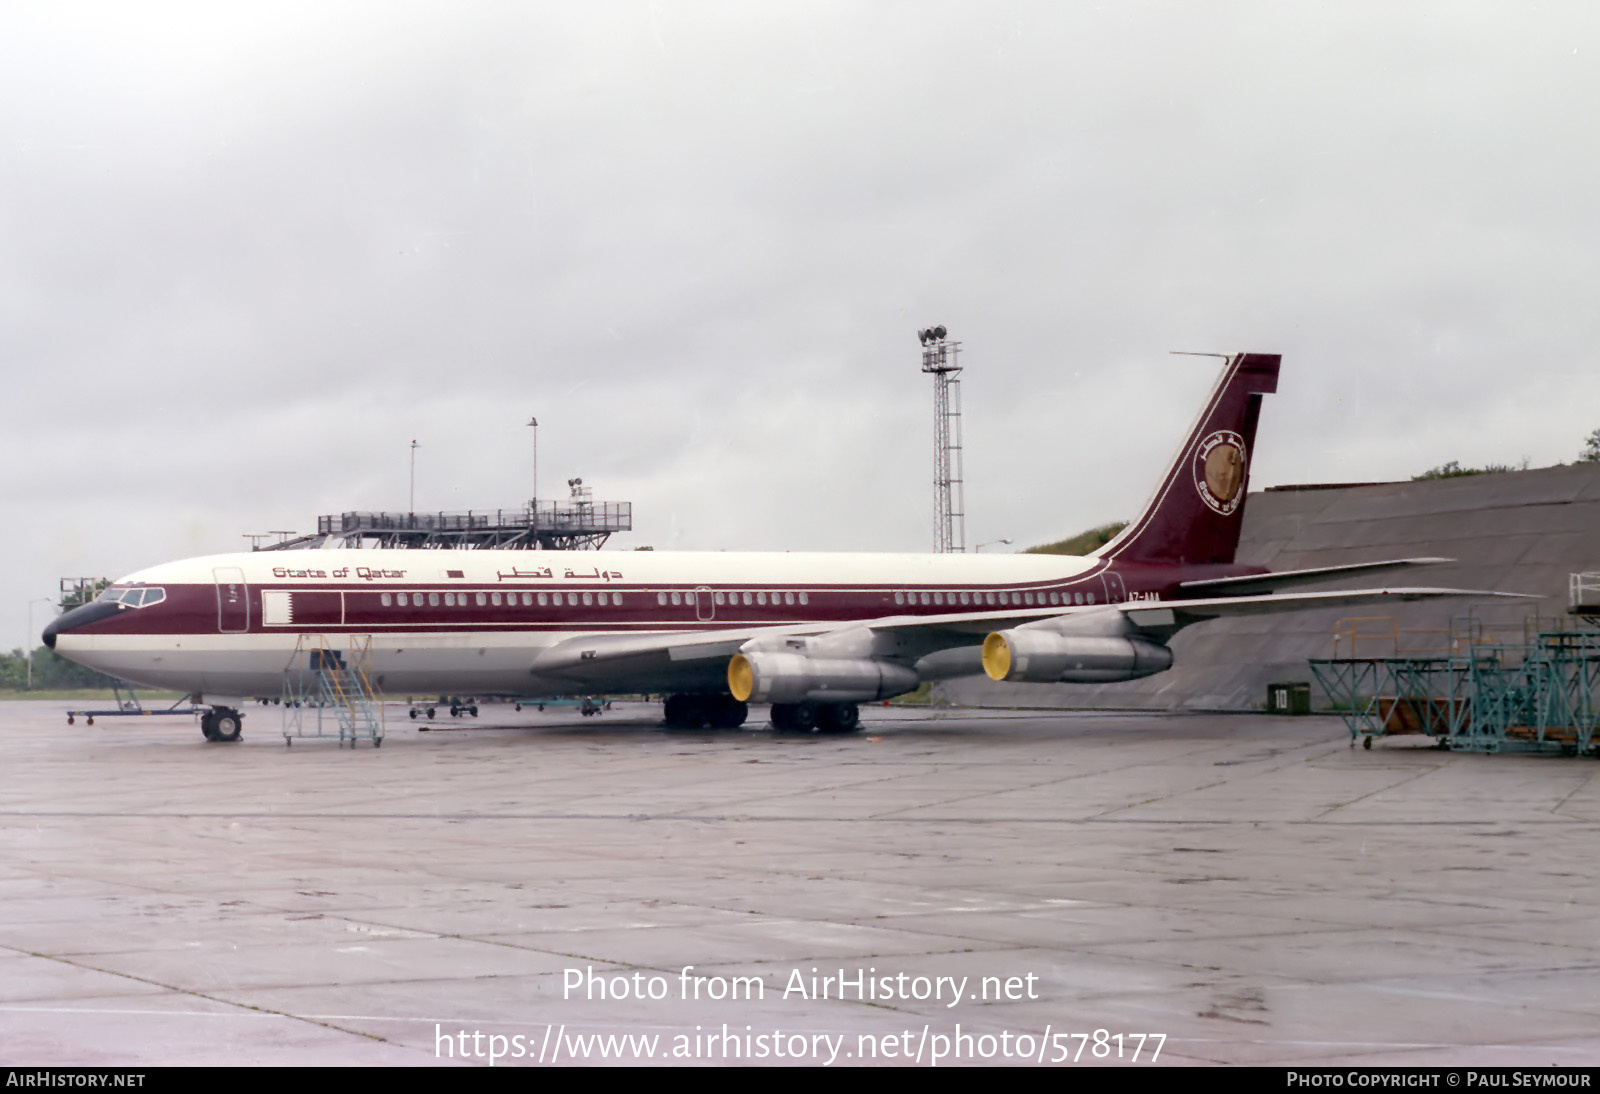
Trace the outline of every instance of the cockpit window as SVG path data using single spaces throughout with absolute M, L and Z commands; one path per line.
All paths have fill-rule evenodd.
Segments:
M 113 586 L 106 589 L 96 598 L 98 602 L 111 603 L 118 603 L 125 607 L 135 608 L 149 606 L 165 600 L 165 590 L 159 587 L 135 587 Z

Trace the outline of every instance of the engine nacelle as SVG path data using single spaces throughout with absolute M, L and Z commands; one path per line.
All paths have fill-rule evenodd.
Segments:
M 796 703 L 805 701 L 828 702 L 862 702 L 891 697 L 916 689 L 922 681 L 913 669 L 891 662 L 873 659 L 813 658 L 803 654 L 773 651 L 754 651 L 735 655 L 728 665 L 728 684 L 734 698 L 742 702 Z
M 1171 650 L 1164 645 L 1137 637 L 1062 634 L 1042 629 L 1013 629 L 989 634 L 983 645 L 982 662 L 985 673 L 995 681 L 1103 683 L 1131 680 L 1168 670 L 1174 660 Z

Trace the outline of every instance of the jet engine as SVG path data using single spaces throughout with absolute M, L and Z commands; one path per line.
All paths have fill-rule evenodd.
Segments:
M 853 703 L 886 698 L 913 690 L 920 684 L 920 678 L 914 669 L 888 661 L 870 658 L 819 658 L 791 652 L 757 650 L 735 655 L 729 663 L 728 684 L 733 696 L 741 702 L 768 702 L 783 704 L 806 702 Z
M 1172 665 L 1173 655 L 1167 646 L 1141 637 L 1074 634 L 1031 628 L 1019 628 L 991 633 L 983 642 L 982 665 L 987 675 L 995 681 L 1099 683 L 1136 679 L 1164 671 Z

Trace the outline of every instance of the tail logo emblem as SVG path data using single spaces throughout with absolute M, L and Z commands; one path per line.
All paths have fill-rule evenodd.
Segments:
M 1237 433 L 1225 430 L 1215 432 L 1206 437 L 1196 449 L 1194 477 L 1196 489 L 1203 502 L 1216 513 L 1226 516 L 1232 514 L 1243 499 L 1246 474 L 1246 455 L 1243 439 Z

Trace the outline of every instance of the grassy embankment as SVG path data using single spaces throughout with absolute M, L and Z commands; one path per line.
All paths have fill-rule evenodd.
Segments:
M 1068 555 L 1081 556 L 1107 543 L 1126 526 L 1126 522 L 1112 522 L 1057 542 L 1023 549 L 1022 553 Z

